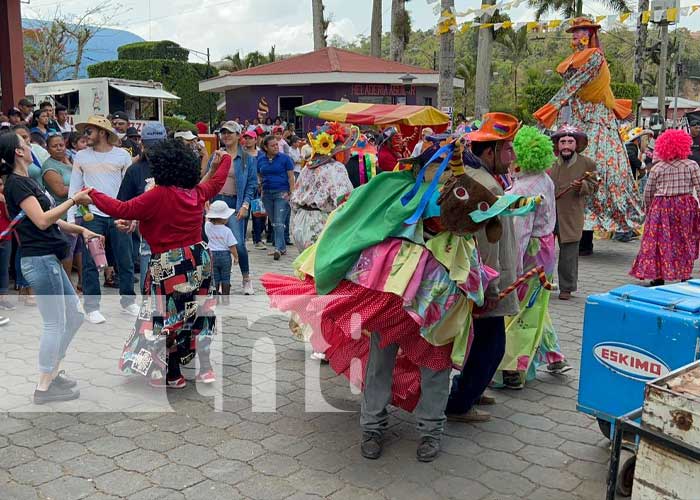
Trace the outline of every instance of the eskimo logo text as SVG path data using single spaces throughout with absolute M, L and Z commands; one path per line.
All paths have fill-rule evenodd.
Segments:
M 669 367 L 659 358 L 653 354 L 638 347 L 632 345 L 614 342 L 599 343 L 594 347 L 593 352 L 596 359 L 602 364 L 620 375 L 637 380 L 646 382 L 664 375 L 670 372 Z

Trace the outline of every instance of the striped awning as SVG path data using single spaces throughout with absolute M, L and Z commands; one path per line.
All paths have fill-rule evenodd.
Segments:
M 295 108 L 296 114 L 328 121 L 333 121 L 358 125 L 384 125 L 399 124 L 413 126 L 433 126 L 449 123 L 449 116 L 431 106 L 375 104 L 347 102 L 324 100 L 318 100 L 311 103 Z

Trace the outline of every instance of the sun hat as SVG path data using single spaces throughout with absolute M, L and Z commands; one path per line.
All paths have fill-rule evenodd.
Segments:
M 120 139 L 113 129 L 110 121 L 106 117 L 99 115 L 91 115 L 86 122 L 76 124 L 75 128 L 80 134 L 84 134 L 86 127 L 91 126 L 104 130 L 108 132 L 108 141 L 113 145 L 120 145 Z
M 224 123 L 220 128 L 220 132 L 224 130 L 226 130 L 232 133 L 241 134 L 242 129 L 241 125 L 236 122 L 231 120 Z
M 584 29 L 597 30 L 602 27 L 598 24 L 594 23 L 591 19 L 584 17 L 578 17 L 570 21 L 570 27 L 566 29 L 566 32 L 569 33 L 579 29 Z
M 511 140 L 520 128 L 521 122 L 515 117 L 506 113 L 495 112 L 484 114 L 479 129 L 468 134 L 467 137 L 471 142 L 480 142 L 503 141 Z
M 179 131 L 174 134 L 174 138 L 177 139 L 182 139 L 186 141 L 192 141 L 197 139 L 198 137 L 194 135 L 192 131 L 188 130 L 186 131 Z
M 218 200 L 211 203 L 208 210 L 206 214 L 206 219 L 227 219 L 231 217 L 235 212 L 235 210 L 229 207 L 225 201 L 221 200 Z
M 148 147 L 150 147 L 162 142 L 167 138 L 167 130 L 162 123 L 154 121 L 144 123 L 141 133 L 142 142 Z
M 588 144 L 588 139 L 585 133 L 576 127 L 568 124 L 563 124 L 551 137 L 552 141 L 556 144 L 561 137 L 569 136 L 573 137 L 576 141 L 577 145 L 576 152 L 579 153 L 583 152 L 586 148 Z M 555 152 L 557 149 L 555 146 Z
M 348 127 L 336 122 L 329 122 L 315 132 L 308 134 L 308 140 L 313 149 L 313 155 L 309 164 L 310 169 L 331 162 L 335 156 L 343 152 L 348 151 L 356 144 L 360 135 L 359 127 L 352 125 Z
M 621 133 L 622 140 L 626 144 L 632 142 L 638 138 L 647 135 L 653 135 L 653 131 L 644 129 L 641 127 L 635 127 L 635 128 L 628 130 L 623 134 Z

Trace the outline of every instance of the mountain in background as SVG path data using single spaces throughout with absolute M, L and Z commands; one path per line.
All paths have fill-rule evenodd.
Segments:
M 87 78 L 87 67 L 92 64 L 104 61 L 117 59 L 117 48 L 122 45 L 131 43 L 144 41 L 142 38 L 130 32 L 124 30 L 109 28 L 103 28 L 88 42 L 80 69 L 79 78 Z M 22 18 L 22 23 L 23 29 L 35 29 L 48 23 L 46 21 Z M 60 75 L 58 80 L 69 79 L 72 69 L 66 69 Z M 75 49 L 70 43 L 67 48 L 67 52 L 70 53 Z

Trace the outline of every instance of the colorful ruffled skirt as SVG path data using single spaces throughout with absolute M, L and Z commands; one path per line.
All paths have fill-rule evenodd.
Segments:
M 337 287 L 328 295 L 318 295 L 313 277 L 314 245 L 299 257 L 301 278 L 269 274 L 260 278 L 274 308 L 295 313 L 313 332 L 310 340 L 314 351 L 323 352 L 335 372 L 344 375 L 357 387 L 362 387 L 370 345 L 369 332 L 379 332 L 381 347 L 398 343 L 400 350 L 393 371 L 392 404 L 412 412 L 420 397 L 420 367 L 442 370 L 455 365 L 461 366 L 467 354 L 471 338 L 471 309 L 474 302 L 483 303 L 483 288 L 495 274 L 480 265 L 474 242 L 469 240 L 460 252 L 455 248 L 461 246 L 439 240 L 433 244 L 433 252 L 422 245 L 399 238 L 389 238 L 383 242 L 365 249 Z M 447 254 L 441 254 L 436 246 L 446 247 L 454 258 L 459 254 L 470 257 L 459 267 L 460 279 L 456 282 L 443 262 Z
M 216 302 L 211 275 L 211 262 L 207 244 L 201 243 L 152 255 L 145 281 L 145 291 L 135 325 L 124 347 L 118 366 L 124 373 L 136 373 L 149 378 L 160 379 L 167 374 L 167 356 L 178 355 L 182 364 L 188 364 L 199 350 L 208 351 L 215 331 L 215 308 Z
M 676 196 L 655 196 L 648 210 L 639 252 L 629 273 L 639 279 L 687 280 L 691 277 L 694 262 L 698 259 L 698 246 L 700 238 L 700 211 L 697 201 L 690 193 Z

